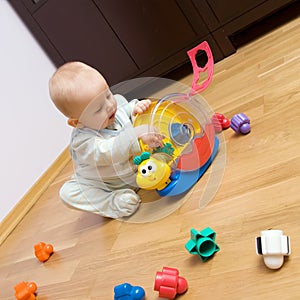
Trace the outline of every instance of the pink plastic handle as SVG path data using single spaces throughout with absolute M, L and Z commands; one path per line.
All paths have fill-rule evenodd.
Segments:
M 212 53 L 208 43 L 205 41 L 188 51 L 187 52 L 188 55 L 192 64 L 194 77 L 193 78 L 192 89 L 190 93 L 190 94 L 194 95 L 197 91 L 199 93 L 205 90 L 209 85 L 212 79 L 214 67 L 214 62 Z M 205 51 L 207 56 L 208 60 L 206 64 L 203 68 L 199 67 L 196 60 L 196 55 L 199 50 L 201 50 Z M 207 70 L 208 77 L 207 78 L 202 84 L 198 84 L 198 82 L 200 78 L 200 74 L 201 72 L 205 72 Z

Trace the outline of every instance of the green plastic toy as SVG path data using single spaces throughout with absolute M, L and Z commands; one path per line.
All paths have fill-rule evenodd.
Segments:
M 200 257 L 203 262 L 207 261 L 212 255 L 220 250 L 219 246 L 215 243 L 216 234 L 214 230 L 213 230 L 209 227 L 206 228 L 200 231 L 194 230 L 196 229 L 191 229 L 191 239 L 186 243 L 185 247 L 191 255 L 192 254 L 196 254 Z

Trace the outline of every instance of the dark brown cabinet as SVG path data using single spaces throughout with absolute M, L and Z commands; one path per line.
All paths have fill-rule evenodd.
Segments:
M 202 16 L 209 29 L 209 31 L 220 47 L 225 57 L 233 54 L 236 50 L 236 48 L 232 42 L 232 37 L 237 34 L 243 34 L 246 29 L 258 23 L 264 19 L 288 6 L 293 6 L 291 16 L 297 16 L 297 10 L 299 16 L 299 0 L 228 0 L 224 1 L 220 0 L 193 0 L 193 2 L 199 11 L 205 12 Z
M 215 60 L 218 61 L 234 52 L 235 48 L 230 39 L 233 34 L 240 31 L 266 16 L 290 3 L 298 1 L 286 0 L 245 0 L 241 1 L 233 0 L 128 0 L 124 1 L 116 0 L 8 0 L 17 12 L 57 67 L 68 61 L 79 60 L 87 63 L 95 67 L 103 73 L 111 85 L 127 79 L 142 76 L 161 76 L 189 61 L 185 52 L 205 40 L 210 44 Z
M 103 73 L 109 78 L 113 78 L 117 81 L 125 79 L 136 72 L 138 68 L 135 62 L 111 27 L 103 16 L 99 11 L 93 1 L 53 0 L 48 1 L 33 14 L 34 19 L 40 27 L 46 34 L 49 41 L 62 58 L 60 64 L 66 61 L 70 61 L 79 60 L 101 69 Z
M 145 69 L 162 62 L 165 58 L 171 56 L 179 50 L 196 41 L 198 37 L 202 37 L 208 34 L 208 30 L 202 21 L 198 29 L 194 28 L 190 23 L 188 18 L 183 12 L 178 4 L 174 1 L 169 0 L 165 1 L 158 0 L 152 1 L 109 1 L 95 0 L 95 2 L 111 27 L 122 42 L 124 46 L 134 59 L 139 69 Z
M 147 1 L 143 0 L 129 0 L 125 1 L 113 0 L 20 0 L 10 0 L 10 2 L 36 37 L 57 67 L 67 61 L 78 60 L 88 63 L 101 71 L 112 85 L 123 80 L 139 76 L 158 76 L 166 73 L 187 61 L 186 51 L 195 46 L 203 40 L 209 40 L 217 61 L 223 58 L 222 52 L 209 34 L 209 31 L 198 11 L 194 9 L 192 1 L 156 0 Z

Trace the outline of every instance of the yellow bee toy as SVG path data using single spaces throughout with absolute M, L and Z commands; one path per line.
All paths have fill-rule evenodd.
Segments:
M 164 189 L 170 182 L 171 168 L 168 163 L 160 159 L 156 159 L 154 155 L 150 156 L 150 152 L 142 152 L 141 155 L 134 157 L 134 164 L 138 165 L 138 173 L 136 179 L 138 186 L 144 189 L 149 190 L 155 189 L 160 190 Z

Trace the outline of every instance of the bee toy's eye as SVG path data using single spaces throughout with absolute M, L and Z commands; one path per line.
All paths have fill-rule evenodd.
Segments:
M 156 171 L 156 164 L 154 162 L 150 160 L 146 165 L 149 171 L 154 172 Z
M 140 173 L 143 177 L 147 177 L 149 175 L 149 171 L 147 166 L 146 165 L 140 168 Z
M 156 172 L 157 167 L 155 163 L 156 162 L 154 162 L 150 160 L 151 161 L 149 161 L 144 165 L 140 167 L 140 172 L 143 177 L 147 177 L 150 173 L 152 173 Z

